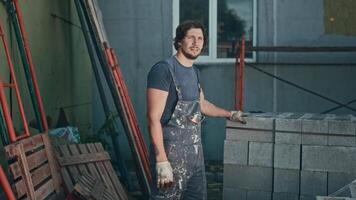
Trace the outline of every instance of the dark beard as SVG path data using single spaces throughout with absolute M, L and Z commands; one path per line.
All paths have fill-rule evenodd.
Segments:
M 193 60 L 197 59 L 200 55 L 202 51 L 198 54 L 195 56 L 192 55 L 183 50 L 182 51 L 183 55 L 187 58 L 191 60 Z

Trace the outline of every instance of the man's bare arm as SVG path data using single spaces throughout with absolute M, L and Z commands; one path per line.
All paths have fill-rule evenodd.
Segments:
M 168 92 L 162 90 L 150 88 L 147 91 L 147 108 L 148 126 L 151 138 L 152 143 L 154 147 L 157 162 L 165 161 L 167 160 L 167 156 L 165 150 L 164 151 L 163 137 L 162 124 L 161 126 L 160 120 L 164 110 L 168 95 Z
M 219 107 L 211 103 L 205 99 L 203 91 L 201 89 L 200 96 L 200 100 L 201 110 L 203 114 L 212 117 L 223 117 L 230 118 L 231 116 L 231 112 L 222 108 Z

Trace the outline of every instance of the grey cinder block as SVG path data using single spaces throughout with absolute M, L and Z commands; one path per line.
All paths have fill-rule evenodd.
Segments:
M 356 159 L 356 147 L 349 147 L 327 146 L 314 146 L 302 145 L 302 169 L 305 170 L 317 171 L 340 172 L 350 172 L 355 169 Z
M 273 163 L 272 161 L 273 153 L 273 143 L 250 142 L 249 142 L 249 150 L 248 161 L 249 159 L 248 165 L 257 166 L 268 167 L 272 167 Z
M 319 120 L 307 119 L 303 119 L 302 122 L 302 132 L 305 133 L 315 133 L 324 134 L 328 134 L 328 121 L 326 120 Z
M 302 195 L 314 195 L 312 196 L 321 195 L 326 195 L 327 191 L 327 173 L 325 172 L 311 171 L 306 171 L 302 170 L 301 173 L 301 182 L 300 187 L 301 187 L 300 191 Z
M 226 200 L 247 200 L 247 191 L 243 189 L 234 188 L 226 187 L 224 185 L 223 192 L 223 199 Z
M 301 144 L 301 133 L 293 133 L 279 132 L 275 132 L 275 143 L 278 144 Z
M 248 190 L 247 193 L 247 200 L 272 200 L 272 193 L 270 192 L 260 191 Z
M 344 120 L 346 121 L 340 120 L 330 120 L 329 123 L 329 133 L 332 134 L 350 135 L 355 135 L 356 129 L 355 131 L 356 127 L 355 123 L 350 120 Z
M 270 118 L 251 116 L 247 116 L 249 117 L 245 117 L 246 122 L 247 122 L 246 124 L 242 124 L 237 122 L 235 122 L 228 120 L 227 121 L 226 127 L 241 128 L 249 128 L 265 130 L 273 130 L 273 128 L 274 118 Z
M 231 141 L 225 140 L 224 149 L 224 164 L 232 164 L 247 165 L 248 151 L 248 142 L 246 141 Z
M 236 140 L 247 141 L 266 142 L 273 142 L 274 137 L 273 136 L 273 132 L 271 131 L 262 131 L 254 130 L 236 129 L 227 129 L 226 136 L 226 140 Z
M 286 193 L 274 192 L 273 195 L 273 200 L 299 200 L 299 194 L 290 193 Z
M 352 135 L 346 136 L 341 136 L 329 135 L 328 138 L 328 145 L 333 146 L 356 146 L 356 137 Z
M 302 200 L 314 200 L 317 198 L 315 196 L 309 195 L 300 195 L 299 199 Z
M 276 121 L 276 125 L 275 127 L 276 131 L 281 131 L 296 132 L 300 133 L 302 129 L 301 120 L 299 119 L 291 119 L 277 118 Z
M 241 189 L 252 190 L 256 190 L 270 192 L 272 191 L 272 173 L 273 169 L 271 168 L 262 167 L 244 166 L 225 164 L 224 167 L 224 187 L 232 187 Z
M 305 145 L 327 145 L 328 143 L 328 135 L 323 135 L 307 133 L 307 134 L 302 133 L 301 136 L 302 144 Z
M 278 169 L 275 169 L 274 172 L 274 192 L 283 193 L 298 194 L 299 192 L 299 188 L 300 182 L 299 184 L 300 176 L 300 171 L 298 170 Z
M 356 172 L 352 173 L 340 172 L 328 172 L 328 194 L 331 194 L 335 192 L 346 185 L 350 183 L 354 180 L 356 179 Z M 350 191 L 347 189 L 345 192 L 341 193 L 337 196 L 350 196 Z
M 356 198 L 342 197 L 334 197 L 322 196 L 318 196 L 317 195 L 316 200 L 356 200 Z
M 300 145 L 280 144 L 275 144 L 274 157 L 274 168 L 291 169 L 300 169 Z

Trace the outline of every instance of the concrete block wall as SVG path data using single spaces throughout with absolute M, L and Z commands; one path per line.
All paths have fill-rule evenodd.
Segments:
M 356 117 L 350 115 L 340 116 L 329 114 L 324 115 L 307 113 L 257 113 L 246 116 L 247 125 L 234 122 L 227 121 L 226 130 L 226 139 L 224 145 L 224 189 L 223 193 L 224 199 L 245 200 L 261 199 L 276 200 L 282 199 L 301 200 L 314 199 L 318 196 L 325 196 L 334 192 L 356 178 Z M 347 191 L 344 196 L 351 195 Z

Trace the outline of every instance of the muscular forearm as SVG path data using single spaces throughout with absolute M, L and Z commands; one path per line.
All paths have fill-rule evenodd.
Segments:
M 164 149 L 163 137 L 163 133 L 161 123 L 159 122 L 152 121 L 150 122 L 149 123 L 149 130 L 151 137 L 152 145 L 153 143 L 156 159 L 157 162 L 166 161 L 167 159 L 166 153 Z
M 201 103 L 201 110 L 203 114 L 208 116 L 215 117 L 230 117 L 231 115 L 230 111 L 224 109 L 216 106 L 208 101 L 204 99 Z

